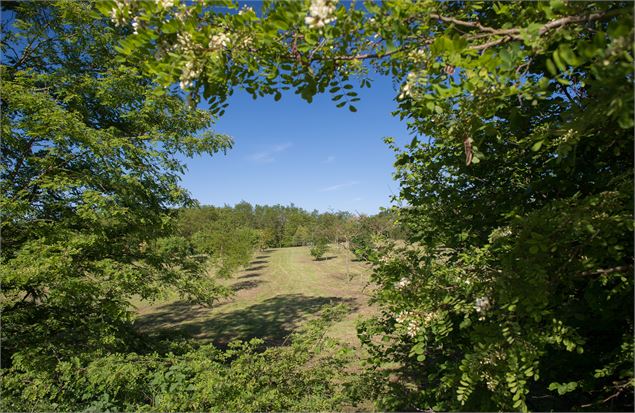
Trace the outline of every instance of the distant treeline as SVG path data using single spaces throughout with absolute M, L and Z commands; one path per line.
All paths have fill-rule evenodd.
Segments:
M 246 201 L 232 206 L 204 206 L 179 210 L 178 227 L 181 235 L 189 239 L 197 254 L 208 254 L 211 260 L 215 260 L 222 273 L 229 273 L 238 266 L 246 264 L 254 248 L 259 249 L 311 245 L 317 242 L 344 243 L 363 257 L 363 252 L 373 236 L 377 235 L 393 238 L 402 238 L 404 234 L 391 211 L 387 210 L 373 216 L 357 215 L 347 212 L 329 212 L 321 213 L 316 210 L 309 212 L 292 204 L 288 206 L 280 205 L 252 205 Z

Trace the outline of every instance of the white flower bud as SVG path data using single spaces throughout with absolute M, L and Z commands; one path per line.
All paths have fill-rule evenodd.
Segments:
M 483 297 L 476 299 L 475 306 L 476 311 L 479 315 L 479 320 L 484 320 L 485 318 L 485 314 L 491 307 L 491 303 L 488 297 Z
M 175 3 L 175 0 L 156 0 L 156 2 L 161 8 L 166 9 L 173 7 Z
M 135 16 L 132 20 L 131 26 L 132 24 L 133 32 L 134 34 L 138 34 L 139 22 L 137 17 Z
M 411 337 L 415 337 L 419 331 L 420 329 L 420 323 L 419 321 L 415 319 L 411 319 L 408 324 L 406 334 Z
M 243 15 L 243 14 L 248 12 L 252 12 L 254 11 L 252 7 L 245 5 L 244 5 L 242 9 L 238 12 L 239 15 Z
M 402 278 L 401 280 L 396 283 L 395 284 L 395 288 L 398 289 L 402 289 L 406 287 L 411 284 L 411 282 L 410 280 L 406 278 Z
M 410 317 L 412 313 L 408 311 L 402 311 L 397 315 L 396 320 L 399 324 L 403 323 Z
M 230 42 L 230 38 L 224 33 L 219 33 L 221 34 L 217 34 L 213 35 L 208 45 L 210 49 L 216 50 L 227 47 L 228 46 Z
M 321 28 L 337 19 L 334 15 L 337 6 L 335 6 L 336 0 L 311 0 L 311 3 L 309 11 L 309 15 L 305 17 L 305 23 L 312 28 Z

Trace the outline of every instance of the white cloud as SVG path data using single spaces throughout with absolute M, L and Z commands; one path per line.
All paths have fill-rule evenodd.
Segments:
M 275 152 L 281 152 L 291 147 L 292 145 L 292 143 L 288 143 L 290 142 L 286 143 L 274 146 L 274 147 L 272 151 Z
M 345 188 L 346 188 L 359 184 L 359 182 L 357 181 L 350 181 L 348 182 L 334 185 L 320 189 L 320 192 L 327 192 L 339 190 Z
M 282 144 L 276 145 L 269 149 L 264 151 L 251 154 L 246 158 L 254 162 L 263 163 L 270 163 L 276 160 L 274 156 L 276 154 L 284 151 L 292 146 L 292 143 L 286 143 Z
M 267 163 L 274 162 L 276 158 L 273 158 L 269 152 L 258 152 L 260 153 L 255 153 L 248 156 L 248 159 L 255 162 Z

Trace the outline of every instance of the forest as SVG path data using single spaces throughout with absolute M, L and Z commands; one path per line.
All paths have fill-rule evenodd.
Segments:
M 177 221 L 178 233 L 188 241 L 193 254 L 205 255 L 209 257 L 208 264 L 214 267 L 218 275 L 227 276 L 249 263 L 256 248 L 261 251 L 271 248 L 291 247 L 313 245 L 344 244 L 357 257 L 365 260 L 367 255 L 371 252 L 373 237 L 385 237 L 395 240 L 404 238 L 404 231 L 396 222 L 396 217 L 388 210 L 372 216 L 356 216 L 348 212 L 332 212 L 320 213 L 316 210 L 309 212 L 293 205 L 285 206 L 252 205 L 244 201 L 232 207 L 228 206 L 221 207 L 203 206 L 179 210 Z
M 634 96 L 633 3 L 628 1 L 356 1 L 316 0 L 244 2 L 228 0 L 58 0 L 47 2 L 2 1 L 0 128 L 1 229 L 0 272 L 0 411 L 634 411 Z M 381 213 L 369 216 L 340 211 L 309 211 L 294 205 L 200 205 L 181 184 L 188 158 L 205 155 L 212 163 L 241 139 L 215 132 L 214 122 L 223 116 L 235 91 L 244 90 L 256 99 L 291 92 L 308 102 L 325 95 L 342 111 L 357 113 L 362 89 L 371 88 L 376 75 L 392 78 L 396 117 L 407 122 L 410 138 L 406 146 L 386 137 L 386 149 L 394 155 L 393 173 L 399 188 Z

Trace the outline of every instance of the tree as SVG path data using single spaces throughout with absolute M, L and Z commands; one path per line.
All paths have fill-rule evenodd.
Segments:
M 416 136 L 408 147 L 397 150 L 396 170 L 400 185 L 400 219 L 410 234 L 405 247 L 380 246 L 376 264 L 377 300 L 386 308 L 383 316 L 360 331 L 378 366 L 396 361 L 400 381 L 388 381 L 383 409 L 488 410 L 632 409 L 633 379 L 633 219 L 632 183 L 633 179 L 633 12 L 627 2 L 397 2 L 365 3 L 365 9 L 317 1 L 265 3 L 259 12 L 226 13 L 199 3 L 191 8 L 176 4 L 100 5 L 118 21 L 138 14 L 139 33 L 122 42 L 122 52 L 132 61 L 143 63 L 147 73 L 168 84 L 179 81 L 195 102 L 201 93 L 220 114 L 232 89 L 243 86 L 255 97 L 271 94 L 279 100 L 281 88 L 292 88 L 310 103 L 315 94 L 329 92 L 337 105 L 355 111 L 356 94 L 349 78 L 357 74 L 361 88 L 371 85 L 366 75 L 370 65 L 400 83 L 398 115 L 408 120 Z M 160 52 L 177 37 L 184 39 L 171 54 Z
M 192 236 L 191 241 L 197 254 L 205 254 L 209 257 L 207 261 L 215 271 L 216 275 L 223 277 L 229 277 L 238 269 L 247 265 L 251 259 L 254 250 L 258 242 L 258 235 L 256 231 L 246 227 L 230 228 L 221 223 L 214 225 L 208 225 L 202 228 Z
M 293 245 L 298 246 L 303 246 L 307 244 L 310 238 L 310 234 L 309 230 L 305 227 L 301 225 L 299 226 L 298 226 L 296 231 L 293 237 Z
M 323 239 L 318 239 L 311 248 L 310 250 L 310 254 L 314 257 L 316 261 L 320 261 L 328 250 L 329 249 L 327 241 Z
M 231 147 L 231 139 L 211 133 L 210 129 L 211 113 L 187 108 L 176 93 L 163 90 L 132 67 L 115 62 L 115 46 L 128 28 L 115 29 L 102 19 L 95 19 L 90 3 L 62 1 L 53 3 L 3 3 L 2 66 L 1 130 L 2 234 L 2 343 L 3 399 L 16 401 L 24 387 L 35 380 L 45 387 L 56 374 L 55 369 L 69 360 L 82 361 L 142 344 L 131 328 L 130 298 L 134 296 L 150 299 L 169 287 L 183 296 L 204 303 L 211 303 L 223 291 L 206 276 L 200 264 L 189 258 L 192 249 L 184 238 L 175 235 L 174 207 L 192 204 L 185 190 L 177 186 L 184 167 L 177 155 L 211 154 Z M 3 409 L 15 409 L 9 404 L 3 404 Z

